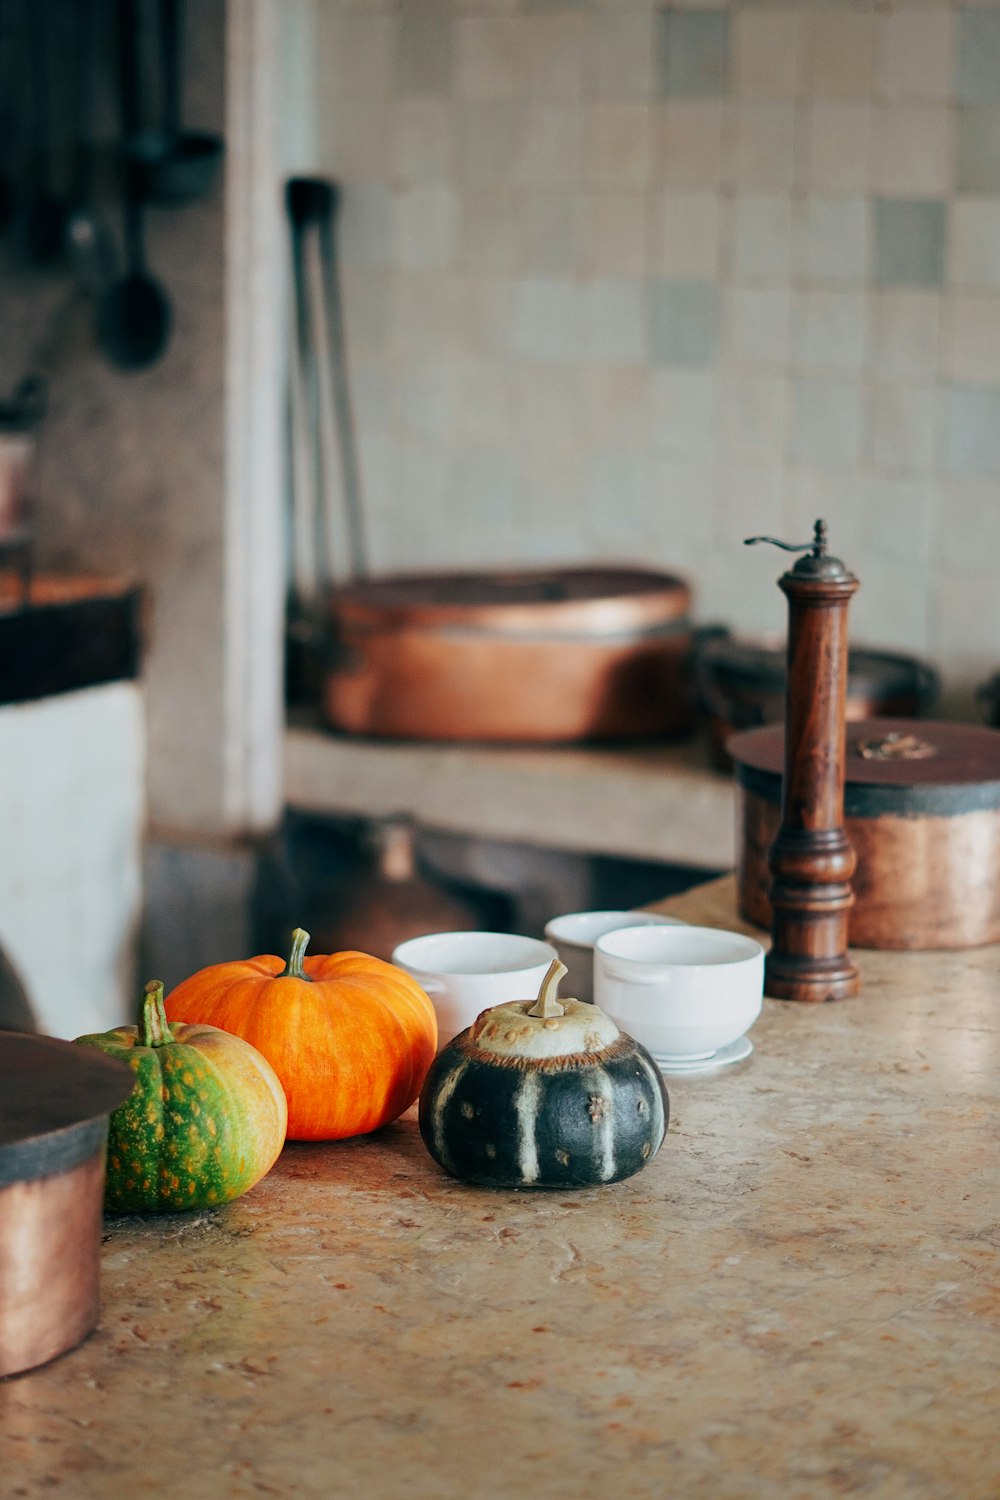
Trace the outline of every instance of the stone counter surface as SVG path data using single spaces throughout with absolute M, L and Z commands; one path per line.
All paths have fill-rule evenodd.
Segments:
M 1000 1490 L 1000 947 L 953 955 L 861 954 L 863 998 L 816 1009 L 766 1002 L 750 1061 L 726 1073 L 670 1081 L 673 1118 L 662 1153 L 630 1182 L 582 1193 L 487 1193 L 445 1179 L 423 1149 L 412 1113 L 376 1137 L 331 1146 L 289 1146 L 271 1175 L 241 1201 L 213 1214 L 107 1221 L 102 1325 L 86 1345 L 47 1368 L 0 1385 L 0 1493 L 4 1496 L 312 1496 L 407 1500 L 626 1497 L 898 1497 L 902 1500 L 997 1500 Z M 735 927 L 731 880 L 664 904 L 685 918 Z

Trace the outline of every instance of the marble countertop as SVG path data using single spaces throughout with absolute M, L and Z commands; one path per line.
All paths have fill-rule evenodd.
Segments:
M 377 1137 L 331 1146 L 290 1146 L 270 1176 L 242 1200 L 213 1214 L 108 1221 L 103 1260 L 104 1309 L 99 1329 L 84 1346 L 45 1369 L 0 1385 L 0 1494 L 7 1496 L 363 1497 L 367 1500 L 578 1500 L 596 1496 L 792 1500 L 853 1496 L 926 1500 L 998 1500 L 1000 1484 L 1000 947 L 955 954 L 860 954 L 863 997 L 815 1009 L 766 1001 L 751 1060 L 728 1072 L 670 1082 L 673 1117 L 665 1147 L 642 1174 L 618 1186 L 576 1193 L 488 1193 L 445 1179 L 423 1150 L 412 1113 Z M 736 926 L 729 879 L 664 904 L 677 916 Z

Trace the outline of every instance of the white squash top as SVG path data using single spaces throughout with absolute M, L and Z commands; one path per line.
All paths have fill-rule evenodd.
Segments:
M 559 980 L 568 970 L 556 959 L 545 976 L 537 999 L 503 1003 L 483 1012 L 470 1029 L 470 1041 L 481 1050 L 506 1059 L 521 1058 L 540 1060 L 570 1055 L 602 1052 L 622 1035 L 615 1023 L 600 1007 L 571 998 L 561 1001 L 556 996 Z

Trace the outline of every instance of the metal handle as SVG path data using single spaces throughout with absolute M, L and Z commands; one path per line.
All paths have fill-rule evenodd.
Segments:
M 815 523 L 813 541 L 802 544 L 791 544 L 769 536 L 758 536 L 744 539 L 744 545 L 752 545 L 762 543 L 770 544 L 787 551 L 796 553 L 809 552 L 816 558 L 825 557 L 828 536 L 826 520 L 818 519 Z

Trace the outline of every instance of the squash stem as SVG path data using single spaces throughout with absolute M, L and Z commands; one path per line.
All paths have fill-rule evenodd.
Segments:
M 311 983 L 310 977 L 304 970 L 303 964 L 306 948 L 310 940 L 310 934 L 298 926 L 293 932 L 291 952 L 285 967 L 276 977 L 292 977 Z
M 536 1002 L 526 1015 L 541 1018 L 555 1018 L 565 1014 L 565 1008 L 559 1001 L 557 993 L 560 981 L 567 972 L 567 968 L 557 957 L 551 964 L 542 982 Z
M 159 1047 L 175 1041 L 170 1029 L 164 1006 L 164 987 L 162 981 L 150 980 L 144 987 L 138 1030 L 138 1044 L 147 1047 Z

